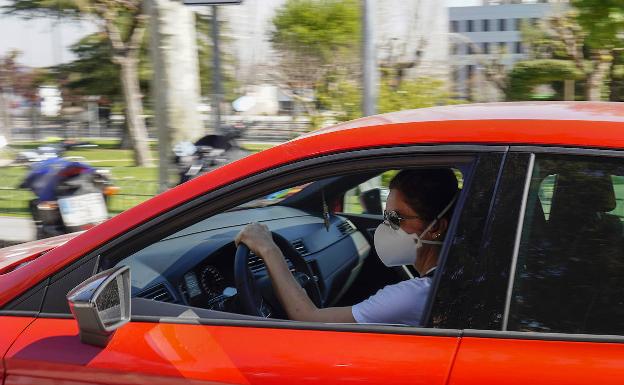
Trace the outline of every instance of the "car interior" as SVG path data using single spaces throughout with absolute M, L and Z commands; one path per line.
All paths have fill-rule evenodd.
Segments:
M 286 320 L 287 316 L 272 289 L 270 278 L 261 258 L 234 244 L 235 235 L 248 223 L 257 222 L 266 224 L 283 253 L 294 276 L 319 307 L 350 306 L 363 300 L 385 286 L 413 277 L 417 274 L 413 266 L 386 268 L 376 255 L 373 243 L 374 230 L 382 221 L 388 182 L 398 170 L 376 170 L 329 177 L 296 186 L 291 186 L 247 202 L 188 226 L 124 258 L 114 261 L 101 261 L 100 270 L 116 266 L 129 266 L 131 270 L 133 316 L 185 317 L 208 319 L 263 319 Z M 460 180 L 462 175 L 460 168 L 453 167 Z
M 511 321 L 511 328 L 526 331 L 547 331 L 572 333 L 589 332 L 600 333 L 623 329 L 622 317 L 613 316 L 624 311 L 621 303 L 622 291 L 619 279 L 624 273 L 624 263 L 620 255 L 624 249 L 624 227 L 620 218 L 616 213 L 617 203 L 614 181 L 624 175 L 622 168 L 604 163 L 582 162 L 568 164 L 555 160 L 540 163 L 536 169 L 528 206 L 532 208 L 527 216 L 529 220 L 525 225 L 526 236 L 521 247 L 525 252 L 520 254 L 517 294 L 515 298 Z

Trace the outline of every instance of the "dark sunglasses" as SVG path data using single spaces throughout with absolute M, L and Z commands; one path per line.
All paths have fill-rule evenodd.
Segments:
M 384 210 L 383 217 L 384 223 L 388 224 L 392 229 L 397 230 L 399 229 L 402 220 L 417 219 L 423 219 L 419 216 L 402 216 L 396 211 L 388 211 Z

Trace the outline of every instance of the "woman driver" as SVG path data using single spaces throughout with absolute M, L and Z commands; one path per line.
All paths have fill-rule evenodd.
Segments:
M 453 205 L 458 195 L 457 179 L 451 169 L 436 169 L 418 170 L 402 170 L 392 179 L 383 222 L 375 231 L 374 242 L 376 251 L 385 266 L 413 265 L 421 276 L 384 287 L 365 301 L 352 306 L 342 307 L 317 308 L 292 275 L 281 251 L 274 242 L 266 225 L 254 223 L 248 225 L 236 236 L 236 244 L 243 243 L 264 260 L 277 295 L 291 320 L 342 323 L 373 323 L 419 325 L 431 285 L 431 278 L 437 265 L 440 246 L 447 230 Z

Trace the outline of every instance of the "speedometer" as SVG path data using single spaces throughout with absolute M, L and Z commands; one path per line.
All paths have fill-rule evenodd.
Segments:
M 220 296 L 225 288 L 225 282 L 224 278 L 217 268 L 210 265 L 206 265 L 202 270 L 200 280 L 202 286 L 206 294 L 211 298 L 218 296 Z

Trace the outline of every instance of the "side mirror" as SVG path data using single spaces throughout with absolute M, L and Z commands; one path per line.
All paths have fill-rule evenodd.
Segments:
M 123 266 L 101 272 L 91 277 L 77 286 L 66 295 L 72 313 L 78 322 L 80 339 L 84 343 L 102 347 L 105 347 L 115 331 L 130 320 L 130 270 L 128 266 Z

